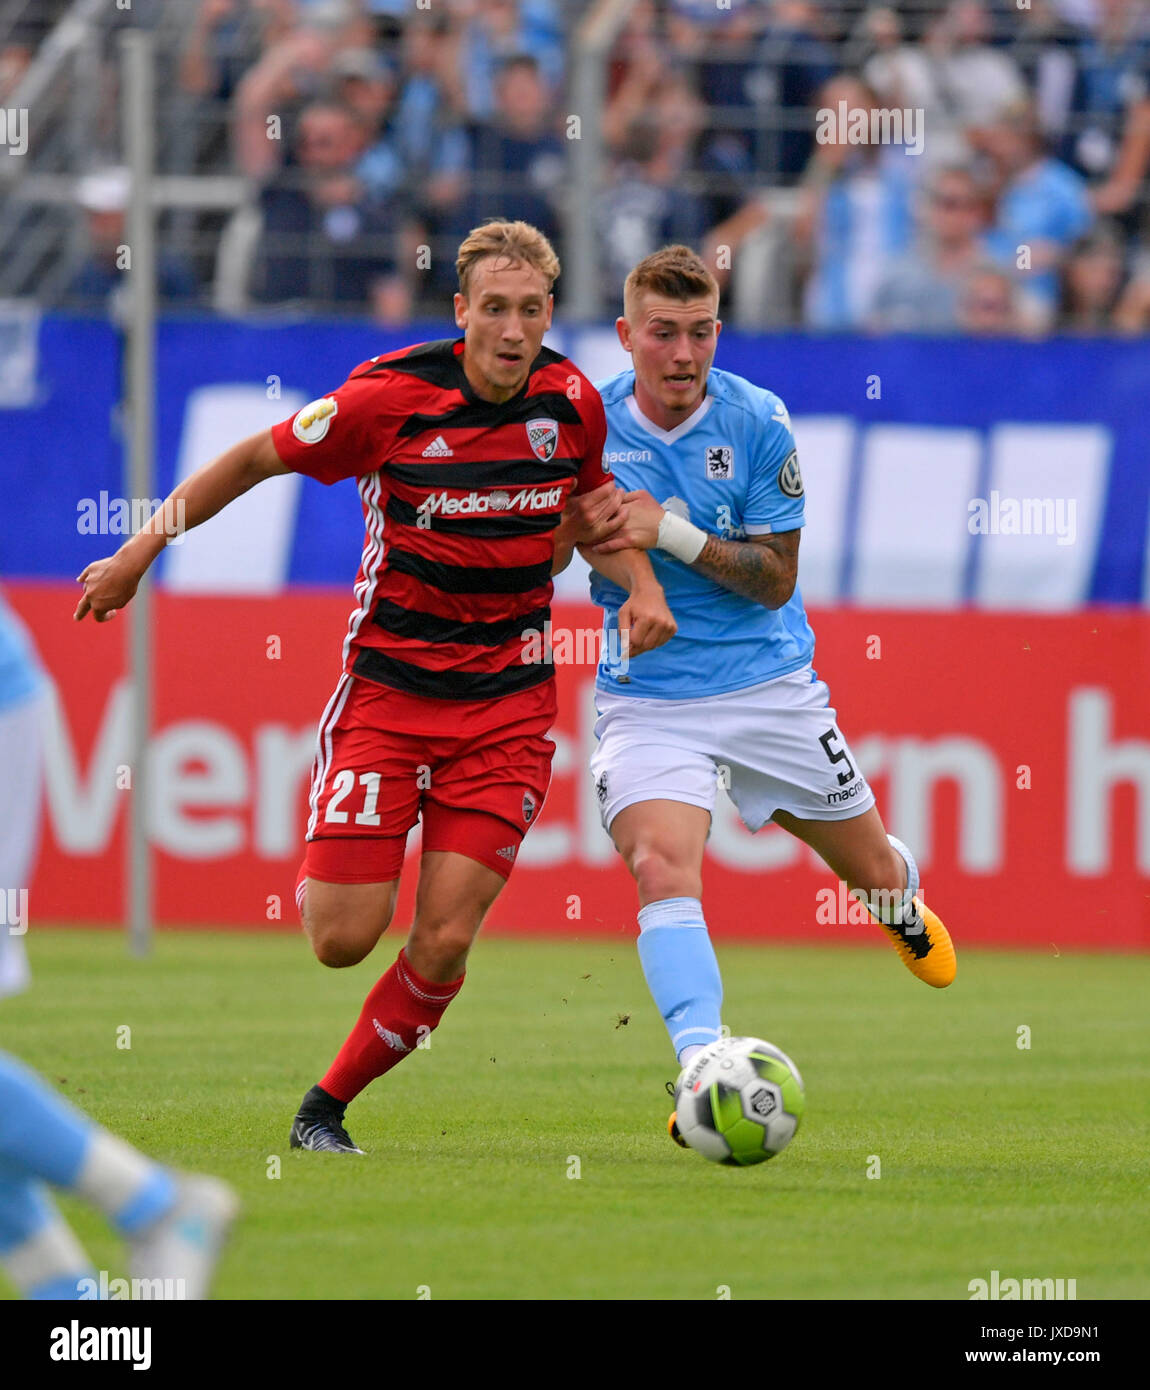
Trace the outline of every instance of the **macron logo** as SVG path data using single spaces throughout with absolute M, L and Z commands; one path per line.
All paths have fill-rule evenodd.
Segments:
M 394 1051 L 401 1053 L 411 1051 L 399 1035 L 393 1031 L 384 1027 L 377 1019 L 373 1017 L 372 1023 L 382 1040 Z
M 453 452 L 440 433 L 422 453 L 422 458 L 453 457 Z

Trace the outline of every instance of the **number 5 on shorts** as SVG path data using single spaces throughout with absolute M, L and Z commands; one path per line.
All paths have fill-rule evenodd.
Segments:
M 856 776 L 855 771 L 847 755 L 847 750 L 843 747 L 834 752 L 831 747 L 831 742 L 841 737 L 836 729 L 833 727 L 820 736 L 819 740 L 832 764 L 845 761 L 847 772 L 837 772 L 837 779 L 840 786 L 847 784 Z

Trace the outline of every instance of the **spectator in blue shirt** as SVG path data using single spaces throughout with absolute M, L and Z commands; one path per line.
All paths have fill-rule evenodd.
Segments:
M 807 252 L 811 269 L 805 290 L 804 323 L 817 330 L 846 331 L 865 327 L 870 320 L 881 281 L 894 262 L 907 251 L 912 239 L 913 158 L 901 147 L 869 143 L 849 144 L 846 131 L 837 131 L 838 138 L 817 144 L 804 180 L 802 203 L 793 230 L 800 247 Z M 838 113 L 844 101 L 849 126 L 859 108 L 868 112 L 878 104 L 872 91 L 856 77 L 840 76 L 827 83 L 819 92 L 818 107 Z
M 718 221 L 731 215 L 741 201 L 754 166 L 753 143 L 762 136 L 759 107 L 765 84 L 755 55 L 767 18 L 767 7 L 758 0 L 727 0 L 721 8 L 712 0 L 670 0 L 667 27 L 672 60 L 692 77 L 707 111 L 708 128 L 700 142 L 699 162 L 712 190 L 711 220 Z M 764 149 L 762 164 L 769 164 L 769 153 Z
M 688 77 L 682 72 L 669 71 L 647 110 L 634 119 L 616 148 L 616 156 L 595 206 L 603 301 L 618 301 L 628 272 L 636 263 L 668 243 L 700 244 L 708 227 L 708 201 L 693 187 L 696 147 L 706 113 Z
M 987 202 L 971 170 L 961 166 L 943 167 L 931 176 L 923 201 L 921 238 L 910 253 L 894 262 L 878 286 L 869 326 L 881 332 L 952 333 L 959 329 L 961 304 L 968 277 L 985 257 L 981 237 Z
M 557 205 L 566 170 L 566 146 L 552 128 L 550 95 L 535 58 L 523 53 L 507 60 L 500 69 L 496 85 L 496 110 L 492 120 L 474 126 L 470 133 L 470 193 L 464 204 L 460 234 L 489 217 L 522 220 L 538 228 L 555 244 L 562 234 Z
M 442 14 L 433 16 L 416 11 L 406 20 L 403 37 L 403 62 L 400 90 L 393 121 L 396 140 L 413 193 L 440 209 L 455 204 L 462 192 L 469 151 L 462 125 L 459 93 L 446 70 L 453 54 L 449 23 Z
M 771 0 L 769 22 L 755 55 L 755 72 L 750 81 L 758 118 L 752 153 L 756 171 L 786 184 L 797 182 L 807 165 L 814 145 L 811 112 L 818 92 L 840 67 L 833 51 L 820 35 L 822 18 L 818 6 L 805 0 Z
M 1101 180 L 1093 190 L 1094 208 L 1102 214 L 1123 215 L 1135 210 L 1141 185 L 1150 167 L 1150 31 L 1144 6 L 1125 0 L 1107 0 L 1101 5 L 1097 33 L 1084 37 L 1077 49 L 1080 100 L 1073 149 L 1073 162 L 1085 175 Z
M 542 82 L 550 94 L 556 93 L 563 79 L 564 59 L 563 36 L 553 0 L 475 0 L 472 18 L 463 31 L 461 50 L 463 68 L 462 72 L 467 110 L 472 119 L 485 120 L 494 115 L 497 104 L 497 79 L 506 60 L 519 55 L 529 55 L 535 60 Z
M 397 86 L 394 70 L 371 49 L 348 49 L 337 55 L 332 66 L 335 102 L 353 109 L 358 114 L 363 130 L 364 151 L 357 162 L 356 171 L 370 200 L 376 203 L 385 203 L 401 193 L 405 179 L 405 170 L 392 122 Z
M 971 133 L 972 143 L 992 161 L 998 187 L 997 212 L 986 241 L 989 252 L 1001 265 L 1017 274 L 1024 310 L 1036 328 L 1048 328 L 1057 312 L 1059 292 L 1059 268 L 1070 246 L 1088 231 L 1094 217 L 1084 180 L 1071 168 L 1046 154 L 1032 104 L 1013 107 L 996 122 Z
M 299 118 L 297 160 L 263 188 L 259 198 L 263 227 L 252 297 L 268 303 L 313 302 L 372 313 L 383 322 L 402 321 L 410 307 L 405 283 L 398 269 L 396 241 L 401 210 L 397 203 L 375 204 L 368 199 L 354 169 L 363 151 L 365 132 L 360 114 L 347 106 L 321 101 L 308 106 Z

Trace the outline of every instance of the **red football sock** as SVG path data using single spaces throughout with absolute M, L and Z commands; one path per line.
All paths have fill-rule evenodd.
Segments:
M 367 997 L 359 1019 L 327 1073 L 319 1083 L 323 1090 L 341 1102 L 348 1103 L 374 1079 L 388 1071 L 437 1026 L 445 1009 L 461 988 L 465 975 L 445 984 L 427 981 L 415 971 L 408 960 L 405 950 L 401 950 L 396 962 L 380 979 Z

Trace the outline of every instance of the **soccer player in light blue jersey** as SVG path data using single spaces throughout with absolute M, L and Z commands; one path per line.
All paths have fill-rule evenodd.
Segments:
M 34 1299 L 73 1300 L 107 1297 L 112 1280 L 100 1278 L 49 1193 L 49 1184 L 91 1201 L 129 1243 L 133 1294 L 154 1298 L 204 1298 L 223 1238 L 238 1206 L 231 1189 L 217 1179 L 172 1173 L 89 1119 L 8 1054 L 0 1051 L 0 1269 L 23 1295 Z M 0 874 L 0 998 L 23 990 L 30 981 L 23 941 L 28 923 L 28 885 L 35 857 L 41 781 L 42 711 L 49 687 L 25 630 L 0 596 Z
M 599 554 L 629 545 L 647 550 L 679 629 L 669 642 L 637 662 L 610 661 L 619 644 L 605 639 L 596 688 L 598 745 L 591 764 L 602 819 L 637 883 L 640 904 L 638 949 L 647 981 L 682 1066 L 721 1033 L 721 982 L 702 907 L 702 860 L 718 783 L 721 779 L 751 832 L 773 821 L 811 846 L 883 926 L 906 966 L 920 979 L 941 989 L 955 977 L 955 953 L 945 926 L 917 897 L 920 878 L 910 849 L 885 831 L 871 792 L 839 728 L 827 687 L 811 667 L 815 640 L 796 584 L 800 531 L 805 519 L 803 481 L 786 406 L 769 391 L 712 366 L 719 330 L 717 284 L 700 258 L 686 246 L 670 246 L 645 259 L 628 275 L 617 332 L 634 366 L 600 384 L 609 429 L 604 457 L 624 489 L 625 526 L 610 540 L 582 553 L 593 566 Z M 626 595 L 599 573 L 593 575 L 592 596 L 604 609 L 607 639 Z

